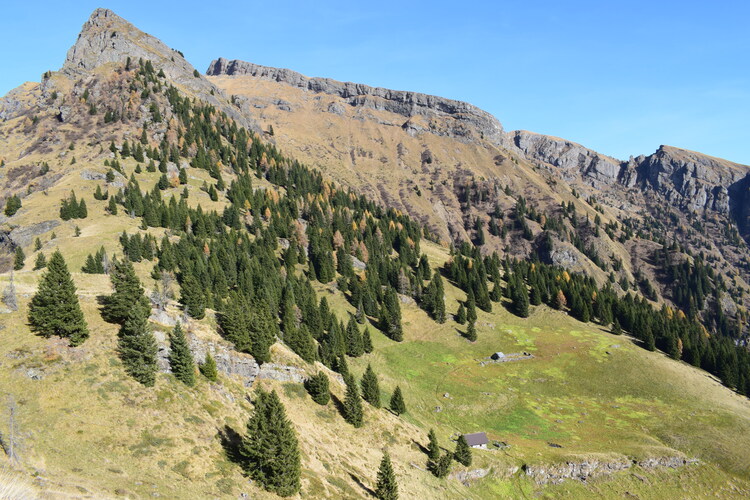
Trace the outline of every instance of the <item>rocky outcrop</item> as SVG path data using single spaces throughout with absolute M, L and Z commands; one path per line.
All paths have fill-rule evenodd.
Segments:
M 646 187 L 652 188 L 665 198 L 671 205 L 692 211 L 711 210 L 727 216 L 730 211 L 730 202 L 729 191 L 731 187 L 744 179 L 750 171 L 749 167 L 701 154 L 667 146 L 661 146 L 655 153 L 647 157 L 641 156 L 630 161 L 632 171 L 634 165 L 638 173 L 638 180 Z
M 155 68 L 163 70 L 168 80 L 192 93 L 197 97 L 215 106 L 219 107 L 242 125 L 254 129 L 258 128 L 256 124 L 217 97 L 222 95 L 221 91 L 199 74 L 180 52 L 169 47 L 157 38 L 143 32 L 108 9 L 99 8 L 95 10 L 83 26 L 75 44 L 69 50 L 61 72 L 74 78 L 84 76 L 97 68 L 110 63 L 123 64 L 130 58 L 133 64 L 137 64 L 140 59 L 152 61 Z
M 621 169 L 621 162 L 593 151 L 573 142 L 553 137 L 521 130 L 508 133 L 509 142 L 527 158 L 535 162 L 544 162 L 560 169 L 564 180 L 570 182 L 580 177 L 595 187 L 599 187 L 617 182 Z
M 525 473 L 538 484 L 558 484 L 565 480 L 571 480 L 585 481 L 590 478 L 608 475 L 631 468 L 636 465 L 644 469 L 652 469 L 664 467 L 675 468 L 698 463 L 698 460 L 675 456 L 666 456 L 662 457 L 656 457 L 639 460 L 629 460 L 625 458 L 618 460 L 586 460 L 579 462 L 569 461 L 561 464 L 545 465 L 530 465 L 524 466 Z
M 238 352 L 223 342 L 205 340 L 189 333 L 187 336 L 191 351 L 196 362 L 200 363 L 204 361 L 208 352 L 215 360 L 219 372 L 240 378 L 246 387 L 251 385 L 258 376 L 260 367 L 252 356 Z M 167 333 L 157 329 L 154 333 L 158 346 L 158 365 L 160 370 L 164 372 L 170 372 L 168 357 L 170 352 Z
M 481 479 L 485 477 L 490 473 L 490 469 L 484 469 L 480 468 L 470 470 L 458 471 L 450 474 L 449 478 L 455 479 L 468 486 L 473 482 L 477 480 Z
M 349 82 L 341 82 L 326 78 L 311 78 L 291 70 L 264 66 L 238 60 L 219 58 L 211 63 L 206 73 L 210 76 L 246 76 L 283 83 L 312 92 L 338 96 L 346 101 L 351 106 L 392 112 L 408 118 L 418 115 L 454 119 L 446 128 L 436 126 L 430 129 L 431 132 L 458 138 L 481 137 L 498 144 L 502 141 L 502 126 L 498 120 L 490 114 L 468 103 L 415 92 L 393 90 Z M 471 129 L 475 129 L 479 137 L 474 137 Z M 334 108 L 334 112 L 341 112 Z
M 9 234 L 9 238 L 15 246 L 27 247 L 33 242 L 35 238 L 52 230 L 60 225 L 59 220 L 50 220 L 17 228 L 14 228 Z
M 741 228 L 748 228 L 750 219 L 750 203 L 748 194 L 750 167 L 694 152 L 663 145 L 652 155 L 636 157 L 624 162 L 605 156 L 571 141 L 525 131 L 514 131 L 506 134 L 506 146 L 515 150 L 533 163 L 543 163 L 555 168 L 566 182 L 573 182 L 579 179 L 597 189 L 612 187 L 638 188 L 656 192 L 667 203 L 678 209 L 691 211 L 710 210 L 726 216 L 732 213 Z

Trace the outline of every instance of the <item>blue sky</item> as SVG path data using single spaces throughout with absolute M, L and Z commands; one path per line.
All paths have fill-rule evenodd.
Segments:
M 86 19 L 96 6 L 107 7 L 183 53 L 202 72 L 215 57 L 237 58 L 266 65 L 292 68 L 310 76 L 322 76 L 398 89 L 418 91 L 468 101 L 496 115 L 507 130 L 525 129 L 569 139 L 620 159 L 652 152 L 663 143 L 750 164 L 750 37 L 746 26 L 750 15 L 750 2 L 730 0 L 717 2 L 695 1 L 504 1 L 485 2 L 457 1 L 302 2 L 280 1 L 143 2 L 134 1 L 101 3 L 78 1 L 61 9 L 61 2 L 7 2 L 2 10 L 5 21 L 0 32 L 0 96 L 24 81 L 37 81 L 46 69 L 58 69 Z

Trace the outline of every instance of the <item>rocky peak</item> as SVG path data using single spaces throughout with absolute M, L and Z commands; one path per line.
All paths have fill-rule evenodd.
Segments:
M 750 167 L 738 164 L 699 153 L 673 147 L 662 145 L 654 154 L 632 160 L 631 163 L 637 163 L 639 181 L 663 195 L 674 206 L 695 211 L 706 209 L 715 211 L 725 215 L 730 213 L 730 192 L 736 192 L 735 187 L 744 180 L 750 171 Z
M 211 62 L 207 71 L 208 76 L 243 76 L 283 83 L 315 93 L 321 93 L 340 97 L 352 106 L 388 111 L 409 118 L 416 116 L 443 119 L 450 124 L 446 131 L 437 127 L 431 132 L 468 140 L 473 137 L 472 132 L 467 126 L 475 128 L 478 136 L 496 144 L 501 144 L 503 128 L 499 121 L 490 114 L 468 103 L 415 92 L 393 90 L 349 82 L 342 82 L 327 78 L 307 77 L 293 70 L 263 66 L 243 61 L 220 58 Z M 403 124 L 405 129 L 409 129 L 409 120 Z
M 141 59 L 150 60 L 155 67 L 164 71 L 167 78 L 177 87 L 225 111 L 241 124 L 249 128 L 258 129 L 256 125 L 222 100 L 223 93 L 198 72 L 184 57 L 181 52 L 171 48 L 155 37 L 143 32 L 127 21 L 108 9 L 99 8 L 94 11 L 84 25 L 75 43 L 69 50 L 60 72 L 74 78 L 85 76 L 100 67 L 111 63 L 124 64 L 129 56 L 134 65 Z

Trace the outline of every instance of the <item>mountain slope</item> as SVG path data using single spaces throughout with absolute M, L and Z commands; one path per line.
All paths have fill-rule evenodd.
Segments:
M 654 254 L 660 247 L 679 246 L 672 263 L 704 255 L 714 273 L 725 282 L 726 296 L 719 301 L 736 303 L 723 311 L 741 324 L 737 336 L 746 339 L 748 331 L 736 308 L 747 309 L 750 262 L 747 249 L 748 207 L 749 167 L 664 145 L 654 154 L 620 161 L 566 140 L 525 131 L 504 132 L 498 121 L 471 105 L 435 97 L 383 89 L 304 76 L 289 70 L 264 67 L 241 61 L 216 60 L 208 67 L 208 79 L 227 92 L 246 115 L 274 133 L 266 137 L 313 165 L 317 165 L 337 180 L 416 217 L 444 242 L 479 241 L 481 231 L 485 252 L 497 251 L 517 258 L 535 255 L 549 232 L 553 250 L 541 258 L 594 276 L 601 284 L 612 274 L 623 291 L 644 287 L 656 290 L 653 298 L 681 308 L 685 305 L 672 300 L 674 284 L 666 278 L 670 270 L 655 263 Z M 530 223 L 531 233 L 524 235 L 512 210 L 521 196 L 547 221 L 560 217 L 564 222 L 551 228 Z M 570 216 L 560 205 L 573 203 L 579 219 L 600 220 L 597 226 L 615 229 L 591 232 L 566 220 Z M 492 234 L 492 224 L 503 229 Z
M 374 204 L 327 179 L 339 178 L 367 193 L 367 178 L 350 164 L 316 161 L 325 175 L 313 173 L 239 125 L 256 123 L 241 99 L 226 97 L 213 85 L 225 77 L 198 78 L 183 58 L 107 10 L 96 10 L 84 28 L 62 71 L 46 74 L 41 84 L 26 84 L 0 101 L 1 182 L 3 195 L 18 194 L 23 207 L 2 219 L 2 237 L 10 252 L 21 247 L 27 260 L 14 274 L 2 273 L 2 288 L 13 278 L 20 309 L 1 312 L 0 385 L 16 400 L 20 463 L 0 462 L 0 469 L 20 471 L 41 497 L 238 497 L 274 497 L 246 478 L 236 460 L 236 442 L 252 412 L 255 388 L 277 389 L 299 438 L 302 461 L 302 498 L 367 498 L 374 486 L 377 465 L 385 448 L 392 455 L 402 498 L 574 497 L 743 497 L 749 494 L 750 403 L 706 372 L 640 347 L 641 341 L 544 305 L 532 306 L 529 318 L 516 317 L 511 300 L 499 296 L 492 307 L 477 311 L 477 342 L 465 340 L 466 327 L 452 320 L 460 304 L 468 306 L 468 294 L 447 276 L 458 255 L 424 237 L 420 225 L 397 211 Z M 543 224 L 522 201 L 522 194 L 545 208 L 569 201 L 579 216 L 615 218 L 621 209 L 607 207 L 600 212 L 529 160 L 461 121 L 464 113 L 479 123 L 484 115 L 471 108 L 427 98 L 362 89 L 368 118 L 349 137 L 358 141 L 373 137 L 372 155 L 394 153 L 445 182 L 445 217 L 458 225 L 453 235 L 433 224 L 435 234 L 476 237 L 464 221 L 497 202 L 508 212 L 515 210 L 535 238 L 504 254 L 523 256 L 537 250 Z M 344 400 L 344 387 L 324 349 L 334 327 L 318 324 L 314 341 L 321 361 L 304 362 L 287 327 L 291 320 L 312 328 L 308 298 L 325 298 L 336 318 L 344 323 L 358 312 L 354 293 L 379 295 L 385 289 L 399 306 L 404 339 L 396 342 L 382 312 L 389 300 L 371 300 L 374 312 L 361 319 L 372 334 L 373 353 L 345 358 L 356 378 L 371 364 L 379 376 L 383 403 L 397 385 L 404 390 L 408 412 L 401 416 L 365 405 L 363 429 L 346 424 L 336 400 L 323 407 L 310 402 L 300 380 L 318 371 L 328 374 L 334 397 Z M 156 292 L 151 324 L 160 345 L 160 373 L 154 388 L 143 387 L 126 375 L 117 353 L 117 326 L 101 320 L 100 297 L 112 292 L 107 275 L 78 272 L 98 248 L 131 260 L 150 297 Z M 44 270 L 33 269 L 37 256 L 60 249 L 72 272 L 92 337 L 79 348 L 68 347 L 63 339 L 34 336 L 26 323 L 28 303 Z M 233 348 L 219 314 L 237 294 L 257 294 L 275 302 L 286 342 L 276 338 L 267 364 Z M 212 351 L 222 372 L 217 384 L 202 378 L 194 389 L 183 386 L 168 372 L 167 335 L 177 318 L 183 320 L 196 360 Z M 430 427 L 448 452 L 457 433 L 483 431 L 505 446 L 475 451 L 471 467 L 454 465 L 451 477 L 439 480 L 427 471 L 424 449 Z M 432 270 L 444 272 L 446 322 L 437 322 L 423 310 Z M 607 275 L 559 232 L 549 259 L 580 258 L 577 268 L 604 282 Z M 209 308 L 202 320 L 184 313 L 177 299 L 187 291 L 199 292 Z M 72 189 L 88 206 L 87 217 L 62 220 L 58 211 Z M 159 309 L 164 280 L 153 279 L 173 271 L 180 290 Z M 375 197 L 391 206 L 393 171 L 387 169 Z M 417 113 L 380 101 L 394 97 L 428 103 Z M 345 127 L 361 104 L 349 105 L 330 128 Z M 276 140 L 307 122 L 291 121 L 263 139 Z M 404 133 L 404 112 L 414 128 L 425 122 L 438 133 Z M 487 357 L 497 351 L 520 354 L 517 360 L 494 364 Z M 621 241 L 603 235 L 617 252 L 650 242 Z M 321 253 L 333 263 L 350 261 L 323 279 Z M 546 268 L 562 283 L 577 280 L 561 268 Z M 512 277 L 510 268 L 489 285 L 504 289 Z M 133 251 L 133 237 L 151 244 L 150 251 Z M 371 117 L 395 123 L 382 133 Z M 395 202 L 434 196 L 426 193 L 400 196 Z M 493 263 L 473 256 L 469 269 Z M 259 87 L 272 103 L 278 89 Z M 429 218 L 435 204 L 416 205 Z M 109 200 L 93 198 L 97 188 L 107 192 Z M 0 428 L 5 445 L 9 435 L 4 418 Z M 326 109 L 346 98 L 336 92 Z M 559 224 L 576 229 L 571 215 Z M 272 308 L 261 300 L 248 309 Z M 623 274 L 630 277 L 631 262 L 624 262 Z M 187 290 L 191 273 L 197 285 Z

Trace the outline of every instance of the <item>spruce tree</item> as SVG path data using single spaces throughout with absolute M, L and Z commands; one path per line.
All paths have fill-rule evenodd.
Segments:
M 355 379 L 350 375 L 345 377 L 346 387 L 346 393 L 343 408 L 345 420 L 352 425 L 357 428 L 361 427 L 363 423 L 363 413 L 362 402 Z
M 203 363 L 199 365 L 199 369 L 201 373 L 205 377 L 210 381 L 215 382 L 218 380 L 218 371 L 216 363 L 214 359 L 210 353 L 206 353 L 205 359 Z
M 315 402 L 321 405 L 325 405 L 329 402 L 330 398 L 329 381 L 328 376 L 323 372 L 321 371 L 316 374 L 306 379 L 304 385 L 310 395 Z
M 471 449 L 468 444 L 464 436 L 462 434 L 458 439 L 456 444 L 456 448 L 454 454 L 454 459 L 458 462 L 465 466 L 470 466 L 472 462 L 472 456 Z
M 45 268 L 47 265 L 46 257 L 45 257 L 44 253 L 40 252 L 37 256 L 33 269 L 33 270 L 37 270 Z
M 69 339 L 72 346 L 80 345 L 88 338 L 89 332 L 76 293 L 76 289 L 64 259 L 60 251 L 55 251 L 52 255 L 48 264 L 47 269 L 41 278 L 37 292 L 32 299 L 29 307 L 28 320 L 32 331 L 45 337 L 55 335 Z
M 88 213 L 86 204 L 84 200 L 85 199 L 81 199 L 76 211 L 76 215 L 75 217 L 83 219 L 87 217 Z
M 614 319 L 613 325 L 611 330 L 613 334 L 618 335 L 622 335 L 622 329 L 618 319 Z
M 20 197 L 16 195 L 12 195 L 6 200 L 6 204 L 4 212 L 6 216 L 11 217 L 20 209 L 22 205 Z
M 346 329 L 346 354 L 352 357 L 359 357 L 364 353 L 364 349 L 362 337 L 354 317 L 350 316 Z
M 144 290 L 139 279 L 136 274 L 131 262 L 127 260 L 123 260 L 115 263 L 113 270 L 110 277 L 114 292 L 105 299 L 102 309 L 102 316 L 107 322 L 123 324 L 128 317 L 132 308 L 142 308 L 149 312 L 150 310 L 150 303 L 145 295 Z
M 23 251 L 22 247 L 18 246 L 15 251 L 13 270 L 19 270 L 23 269 L 25 262 L 25 254 Z
M 401 390 L 399 386 L 397 386 L 394 391 L 390 400 L 390 408 L 393 413 L 399 416 L 407 411 L 406 407 Z
M 154 386 L 157 369 L 157 344 L 148 324 L 148 308 L 135 306 L 130 309 L 127 318 L 122 325 L 119 334 L 118 351 L 126 372 L 132 377 L 147 387 Z
M 431 428 L 428 434 L 429 443 L 427 449 L 427 453 L 429 460 L 434 461 L 440 458 L 440 449 L 438 441 L 436 434 Z
M 285 341 L 290 348 L 304 360 L 310 363 L 314 362 L 317 359 L 315 342 L 306 324 L 302 324 L 299 328 L 293 328 L 285 337 Z
M 357 308 L 355 316 L 357 323 L 362 324 L 364 324 L 366 320 L 366 314 L 365 314 L 361 298 L 360 299 L 357 304 Z
M 467 312 L 466 319 L 469 323 L 473 323 L 477 320 L 476 305 L 472 294 L 467 300 Z
M 180 302 L 189 316 L 196 319 L 203 319 L 205 316 L 206 301 L 203 289 L 195 277 L 191 274 L 187 274 L 183 279 L 181 286 L 181 291 Z
M 249 323 L 251 347 L 250 352 L 259 364 L 271 361 L 271 355 L 270 348 L 276 340 L 279 330 L 275 317 L 271 313 L 269 307 L 264 300 L 256 300 L 251 306 L 251 311 Z
M 172 372 L 176 378 L 188 386 L 193 386 L 195 383 L 195 364 L 186 338 L 179 321 L 169 336 L 170 344 L 170 348 L 169 361 Z
M 398 500 L 398 487 L 390 458 L 388 452 L 385 450 L 377 475 L 377 480 L 375 492 L 375 497 L 379 500 Z
M 255 409 L 247 424 L 247 433 L 243 439 L 239 450 L 242 457 L 243 467 L 249 476 L 269 491 L 283 497 L 291 496 L 299 491 L 301 467 L 297 436 L 288 418 L 284 407 L 275 391 L 268 393 L 259 388 L 255 404 Z
M 472 342 L 475 342 L 478 338 L 476 330 L 475 323 L 474 322 L 470 322 L 468 326 L 467 330 L 465 334 L 466 339 Z
M 370 328 L 366 326 L 362 336 L 362 340 L 363 348 L 365 353 L 372 353 L 373 349 L 373 346 L 369 329 Z
M 380 391 L 377 376 L 369 363 L 361 379 L 362 393 L 362 398 L 375 408 L 380 408 L 381 404 L 380 397 Z
M 453 455 L 447 451 L 445 454 L 441 456 L 438 460 L 432 461 L 429 465 L 430 470 L 435 476 L 439 478 L 443 478 L 447 476 L 450 471 L 451 463 L 453 459 Z
M 114 196 L 109 199 L 108 208 L 107 207 L 108 212 L 112 215 L 117 215 L 118 211 L 116 201 Z
M 466 316 L 466 310 L 462 302 L 461 304 L 460 302 L 459 306 L 455 319 L 456 322 L 461 325 L 465 324 L 467 319 Z

